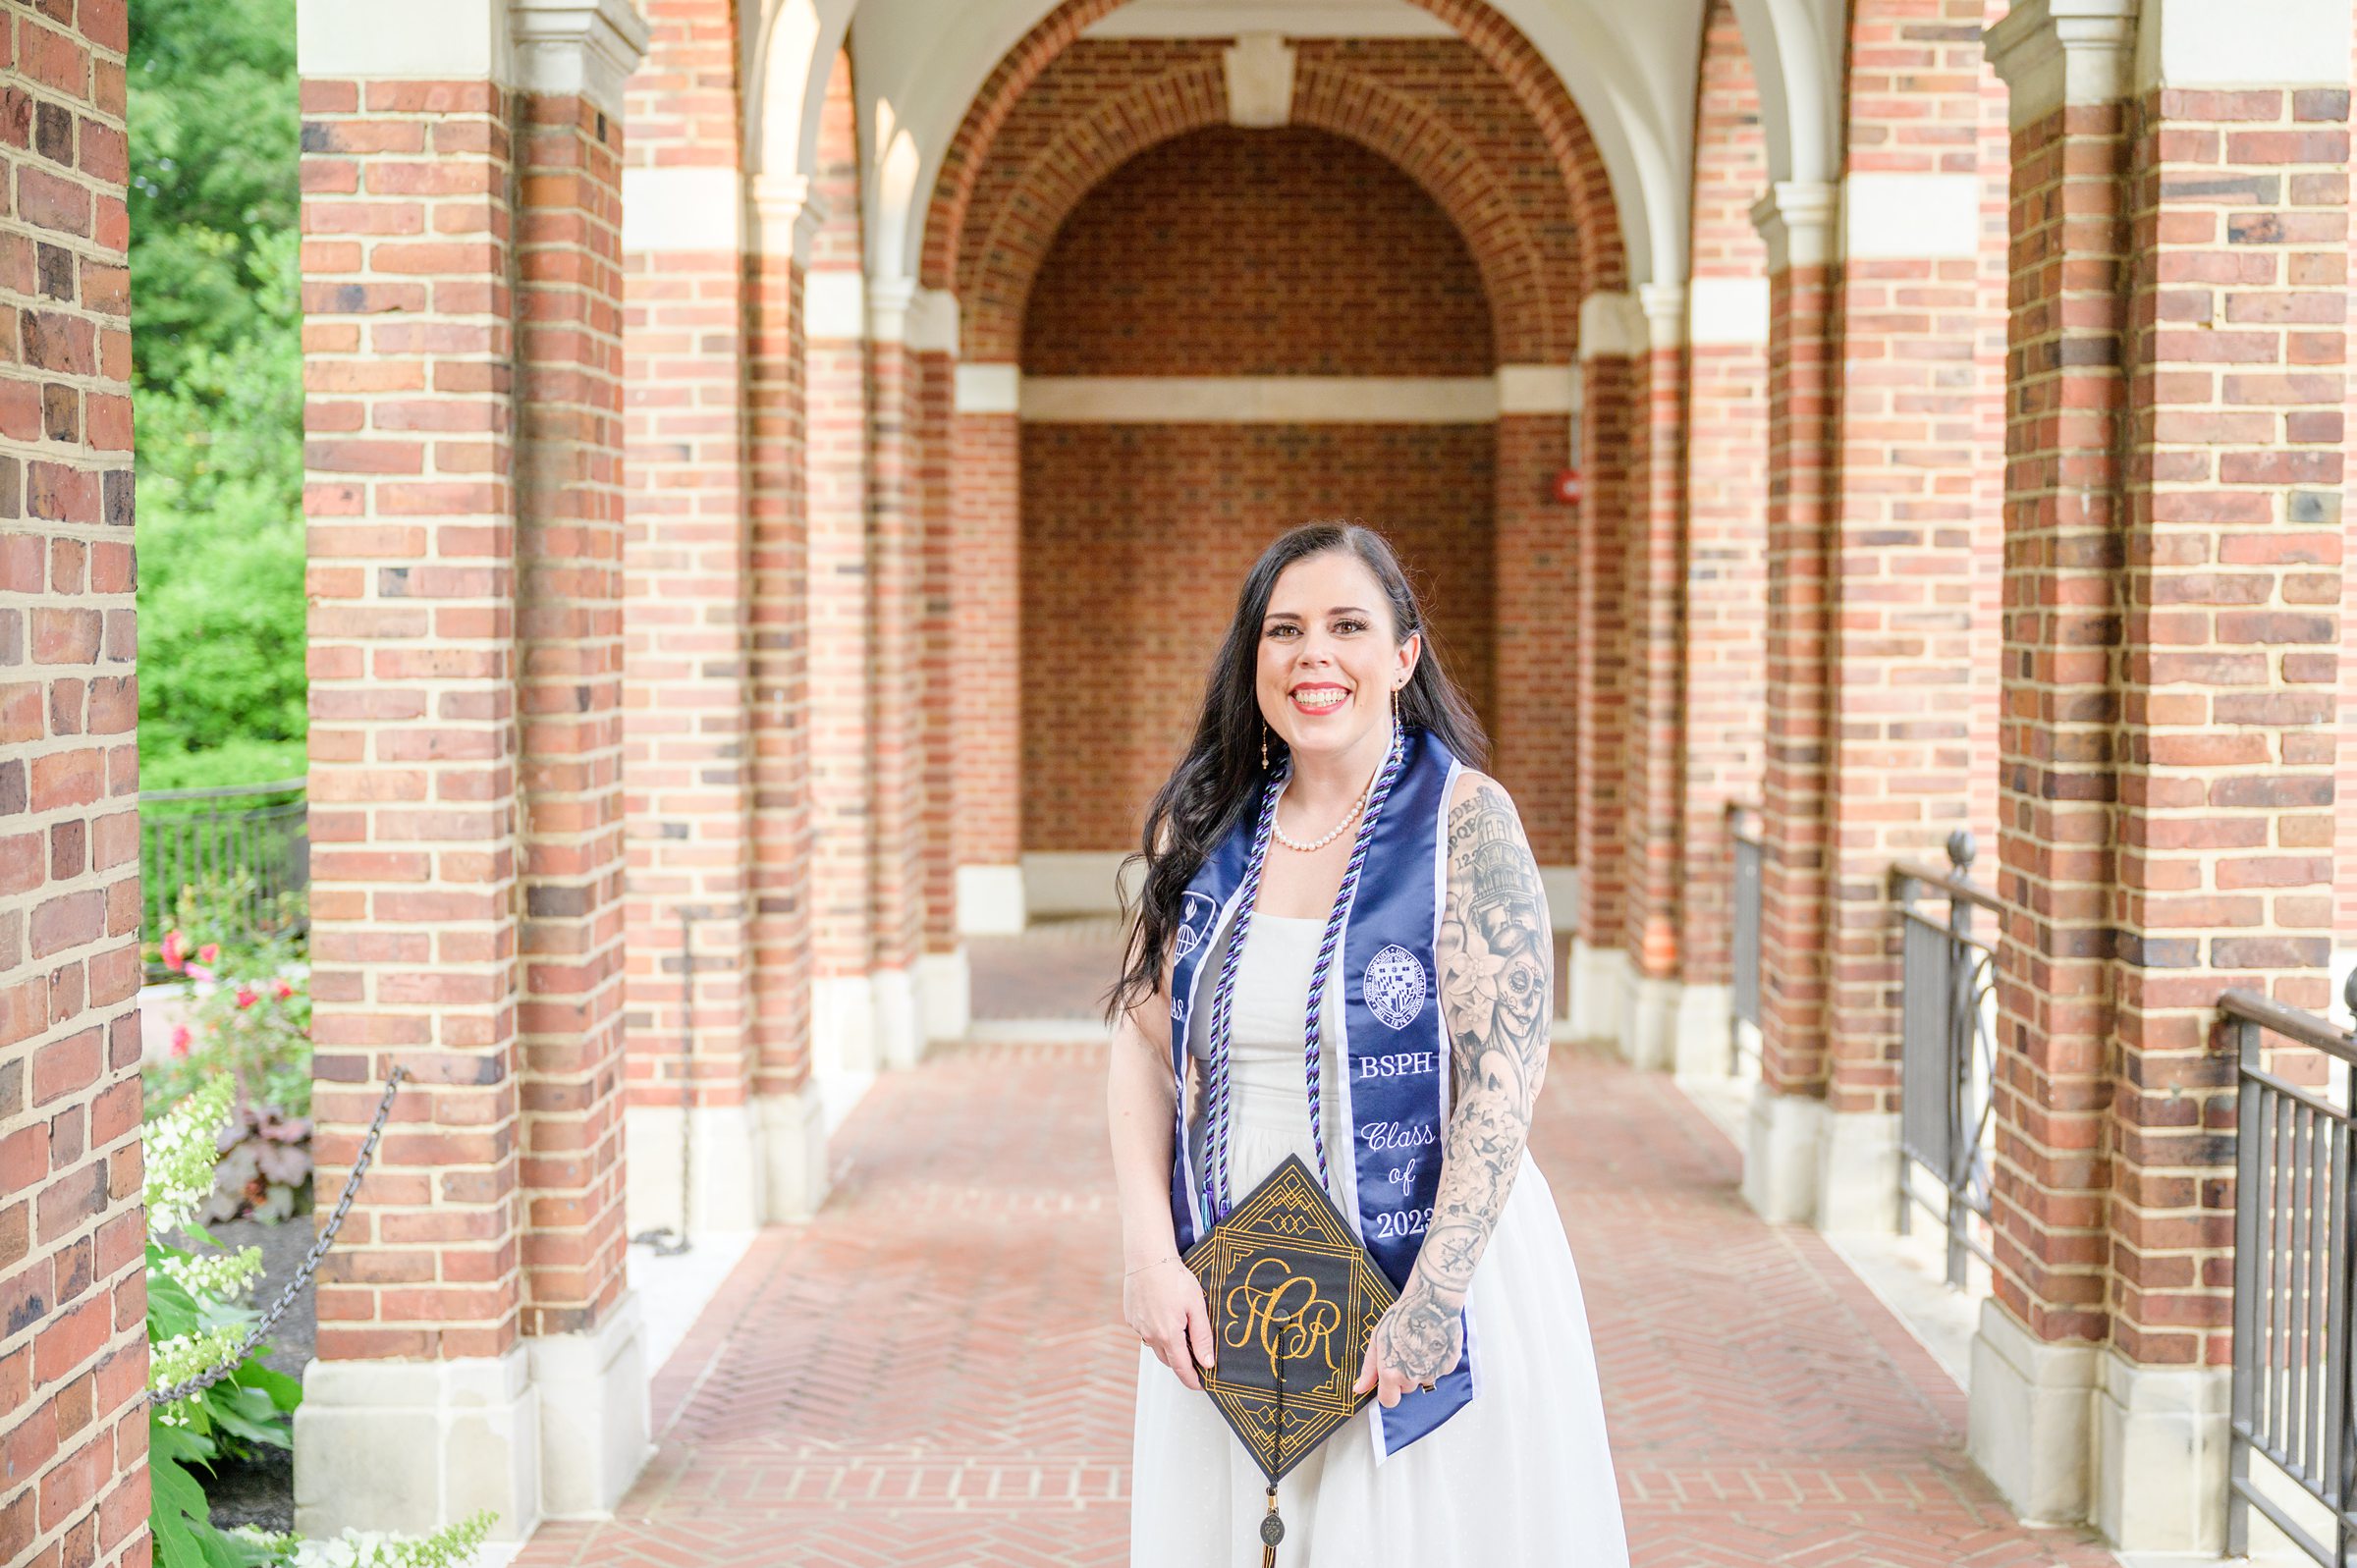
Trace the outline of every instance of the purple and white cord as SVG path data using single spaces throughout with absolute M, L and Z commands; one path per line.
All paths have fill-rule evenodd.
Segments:
M 1232 1006 L 1235 973 L 1249 928 L 1273 828 L 1276 802 L 1291 771 L 1290 760 L 1266 787 L 1234 922 L 1214 993 L 1206 1091 L 1207 1159 L 1203 1189 L 1204 1211 L 1215 1223 L 1230 1213 L 1228 1114 Z M 1330 1181 L 1323 1134 L 1320 1031 L 1324 986 L 1368 852 L 1378 817 L 1402 766 L 1405 732 L 1396 727 L 1391 747 L 1368 799 L 1338 894 L 1329 915 L 1311 978 L 1305 1026 L 1304 1064 L 1313 1140 L 1321 1185 Z

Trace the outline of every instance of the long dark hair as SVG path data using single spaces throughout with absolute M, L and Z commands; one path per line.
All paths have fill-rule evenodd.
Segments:
M 1374 530 L 1353 521 L 1315 521 L 1293 528 L 1269 545 L 1243 581 L 1229 629 L 1208 674 L 1200 714 L 1186 752 L 1151 801 L 1139 849 L 1124 859 L 1123 873 L 1141 860 L 1146 868 L 1137 899 L 1123 901 L 1128 932 L 1124 972 L 1106 998 L 1106 1018 L 1111 1021 L 1158 990 L 1164 958 L 1178 926 L 1185 889 L 1201 865 L 1244 812 L 1256 806 L 1267 776 L 1260 765 L 1263 720 L 1256 694 L 1258 644 L 1275 584 L 1287 567 L 1327 552 L 1347 552 L 1368 568 L 1387 598 L 1397 639 L 1423 632 L 1424 646 L 1398 701 L 1401 727 L 1428 730 L 1470 767 L 1486 766 L 1487 740 L 1478 720 L 1446 672 L 1414 590 L 1388 542 Z M 1285 756 L 1286 742 L 1271 736 L 1271 769 Z

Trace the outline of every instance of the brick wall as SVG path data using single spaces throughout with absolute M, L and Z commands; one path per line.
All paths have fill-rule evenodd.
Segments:
M 1033 286 L 1023 323 L 1021 362 L 1026 373 L 1053 375 L 1486 375 L 1497 361 L 1479 273 L 1450 218 L 1396 166 L 1349 141 L 1315 130 L 1249 131 L 1217 128 L 1181 135 L 1141 153 L 1081 202 L 1058 234 Z
M 1579 465 L 1585 481 L 1576 529 L 1572 662 L 1575 775 L 1573 788 L 1570 857 L 1581 869 L 1576 926 L 1557 914 L 1557 922 L 1598 947 L 1617 947 L 1624 919 L 1624 784 L 1629 675 L 1626 641 L 1632 593 L 1626 578 L 1634 446 L 1643 437 L 1631 426 L 1639 378 L 1630 358 L 1601 354 L 1582 362 L 1583 406 Z M 1534 843 L 1534 852 L 1549 859 L 1552 852 Z
M 134 586 L 128 309 L 125 102 L 126 14 L 121 0 L 83 0 L 70 26 L 20 7 L 0 17 L 0 84 L 12 111 L 0 119 L 0 1557 L 12 1563 L 141 1564 L 148 1560 L 143 1258 L 137 992 L 139 979 Z
M 1202 694 L 1202 681 L 1248 566 L 1277 532 L 1311 517 L 1353 514 L 1388 533 L 1425 595 L 1437 644 L 1485 716 L 1490 710 L 1492 430 L 1487 426 L 1118 426 L 1030 424 L 1021 428 L 1023 849 L 1103 850 L 1134 848 L 1147 800 L 1177 760 Z

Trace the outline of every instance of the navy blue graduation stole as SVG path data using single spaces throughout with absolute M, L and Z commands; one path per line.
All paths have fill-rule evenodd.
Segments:
M 1433 1212 L 1451 1099 L 1451 1054 L 1440 1009 L 1435 951 L 1447 877 L 1445 815 L 1461 765 L 1444 743 L 1425 730 L 1407 731 L 1402 766 L 1377 821 L 1337 961 L 1343 965 L 1339 1087 L 1352 1135 L 1354 1179 L 1349 1208 L 1361 1241 L 1396 1289 L 1404 1287 Z M 1183 1254 L 1208 1230 L 1213 1217 L 1201 1213 L 1202 1173 L 1193 1166 L 1186 1126 L 1187 1021 L 1198 1000 L 1207 1007 L 1217 971 L 1206 962 L 1234 918 L 1257 820 L 1257 798 L 1189 881 L 1174 945 L 1171 1062 L 1178 1085 L 1171 1200 L 1178 1250 Z M 1431 1392 L 1412 1391 L 1388 1411 L 1376 1405 L 1375 1439 L 1378 1461 L 1431 1432 L 1469 1402 L 1477 1390 L 1473 1321 L 1462 1313 L 1463 1355 Z

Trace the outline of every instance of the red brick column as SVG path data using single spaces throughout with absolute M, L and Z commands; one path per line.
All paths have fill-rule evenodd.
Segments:
M 618 1098 L 620 544 L 619 84 L 643 36 L 633 13 L 619 6 L 566 15 L 483 13 L 487 27 L 512 25 L 520 87 L 483 77 L 371 80 L 369 28 L 356 11 L 314 36 L 304 58 L 307 511 L 310 526 L 312 933 L 316 1153 L 323 1191 L 339 1186 L 392 1064 L 413 1073 L 318 1289 L 319 1345 L 297 1420 L 299 1529 L 424 1528 L 490 1505 L 507 1540 L 528 1533 L 541 1507 L 593 1511 L 620 1497 L 643 1456 L 646 1423 L 637 1314 L 624 1287 Z M 444 1412 L 469 1407 L 463 1439 Z
M 956 1040 L 965 1035 L 970 1014 L 970 972 L 958 921 L 956 782 L 958 765 L 956 678 L 958 657 L 955 586 L 959 571 L 952 505 L 958 306 L 953 296 L 919 288 L 906 325 L 910 366 L 909 429 L 915 531 L 919 549 L 918 634 L 920 857 L 919 894 L 922 940 L 917 976 L 922 1037 L 925 1042 Z
M 2205 36 L 2251 43 L 2244 14 L 2181 4 L 2156 19 L 2164 33 L 2131 50 L 2129 17 L 2115 14 L 2100 50 L 2026 14 L 1996 30 L 1991 47 L 2013 85 L 2014 213 L 2001 869 L 2007 898 L 1997 1180 L 1999 1271 L 1976 1349 L 1975 1455 L 2007 1489 L 2066 1518 L 2075 1507 L 2127 1549 L 2216 1551 L 2222 1541 L 2233 1193 L 2234 1062 L 2212 1040 L 2218 994 L 2237 984 L 2321 1011 L 2329 984 L 2347 224 L 2345 26 L 2281 24 L 2263 44 L 2282 80 L 2220 85 L 2129 83 L 2130 61 L 2190 77 L 2222 60 L 2250 73 L 2259 56 L 2201 47 Z M 2078 1492 L 2012 1460 L 2026 1445 L 2087 1444 L 2091 1483 Z
M 0 1557 L 12 1563 L 145 1564 L 149 1558 L 145 1335 L 138 1063 L 139 894 L 126 186 L 124 6 L 88 3 L 63 14 L 19 8 L 0 23 L 0 85 L 16 108 L 1 131 L 0 299 L 8 321 L 0 367 Z
M 753 1006 L 757 1100 L 768 1181 L 764 1210 L 770 1220 L 805 1217 L 823 1204 L 827 1185 L 824 1120 L 811 1063 L 812 925 L 809 900 L 811 856 L 808 514 L 806 492 L 804 282 L 802 261 L 816 234 L 817 218 L 801 180 L 761 177 L 753 183 L 756 225 L 748 265 L 751 312 L 747 360 L 750 432 L 753 808 Z
M 1020 671 L 1019 371 L 1011 363 L 960 364 L 957 368 L 952 516 L 958 569 L 951 588 L 957 646 L 954 678 L 954 722 L 957 755 L 953 781 L 957 841 L 959 930 L 968 934 L 1000 934 L 1022 929 L 1026 916 L 1020 861 Z
M 923 944 L 923 830 L 921 788 L 925 757 L 919 679 L 924 629 L 921 464 L 914 426 L 920 414 L 916 365 L 904 339 L 915 285 L 905 280 L 868 281 L 869 329 L 868 534 L 872 578 L 871 725 L 867 754 L 873 831 L 870 908 L 871 973 L 878 1065 L 910 1065 L 921 1054 L 925 1035 L 915 981 Z
M 1753 209 L 1768 249 L 1770 291 L 1765 771 L 1763 780 L 1762 1077 L 1751 1110 L 1744 1177 L 1746 1201 L 1773 1219 L 1799 1219 L 1813 1217 L 1826 1070 L 1828 972 L 1826 931 L 1829 821 L 1831 610 L 1831 447 L 1836 390 L 1832 377 L 1834 190 L 1822 185 L 1780 183 Z
M 1561 876 L 1574 863 L 1572 792 L 1575 784 L 1573 678 L 1578 507 L 1557 495 L 1557 478 L 1573 461 L 1569 444 L 1580 373 L 1576 367 L 1506 366 L 1499 371 L 1501 411 L 1496 426 L 1496 674 L 1494 769 L 1516 802 L 1543 869 Z M 1559 928 L 1568 930 L 1578 914 L 1575 895 L 1552 912 Z
M 1685 359 L 1687 427 L 1683 489 L 1683 608 L 1678 681 L 1683 732 L 1677 949 L 1681 976 L 1678 1065 L 1681 1072 L 1726 1071 L 1729 1065 L 1732 850 L 1727 805 L 1758 802 L 1765 691 L 1763 670 L 1765 562 L 1767 270 L 1765 250 L 1749 210 L 1769 178 L 1758 87 L 1731 4 L 1713 0 L 1705 22 L 1697 118 Z
M 1628 537 L 1617 588 L 1628 602 L 1626 768 L 1622 822 L 1624 882 L 1622 940 L 1631 969 L 1630 1008 L 1619 1030 L 1623 1052 L 1635 1065 L 1669 1067 L 1678 1059 L 1681 776 L 1679 757 L 1686 726 L 1682 708 L 1680 640 L 1684 619 L 1684 480 L 1687 442 L 1684 336 L 1685 291 L 1677 286 L 1646 285 L 1640 292 L 1646 334 L 1632 431 Z
M 1576 538 L 1573 674 L 1576 765 L 1573 791 L 1573 832 L 1579 894 L 1569 981 L 1569 1025 L 1579 1036 L 1619 1036 L 1633 983 L 1623 940 L 1624 853 L 1629 596 L 1620 582 L 1632 519 L 1631 463 L 1643 324 L 1633 298 L 1623 294 L 1592 294 L 1582 302 L 1579 353 L 1582 382 L 1579 451 L 1583 486 Z
M 752 639 L 746 336 L 750 313 L 733 10 L 722 0 L 664 0 L 650 11 L 650 52 L 629 86 L 632 215 L 626 247 L 629 441 L 626 726 L 629 834 L 628 968 L 631 1232 L 681 1222 L 681 1138 L 692 1137 L 688 1226 L 740 1230 L 762 1222 L 751 927 L 754 776 L 749 647 Z

